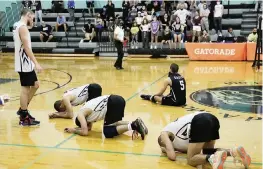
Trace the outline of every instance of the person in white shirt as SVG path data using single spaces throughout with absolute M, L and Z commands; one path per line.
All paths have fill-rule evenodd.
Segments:
M 220 138 L 219 133 L 220 125 L 219 121 L 215 115 L 205 112 L 195 112 L 179 118 L 169 124 L 162 130 L 161 134 L 158 139 L 158 143 L 162 151 L 170 160 L 175 161 L 176 159 L 176 151 L 183 153 L 187 153 L 187 163 L 192 166 L 196 167 L 196 166 L 205 164 L 208 162 L 211 164 L 213 169 L 222 169 L 225 161 L 227 157 L 232 156 L 235 161 L 241 162 L 247 169 L 251 163 L 251 157 L 246 153 L 245 149 L 241 146 L 230 149 L 215 148 L 216 139 L 217 140 Z
M 180 9 L 175 12 L 174 15 L 177 15 L 180 19 L 181 24 L 185 24 L 186 22 L 186 17 L 191 15 L 191 14 L 188 10 L 184 9 L 184 6 L 182 5 L 180 5 Z
M 79 111 L 74 121 L 79 128 L 65 128 L 64 131 L 70 133 L 74 133 L 83 136 L 87 136 L 89 132 L 92 128 L 93 123 L 103 120 L 104 121 L 103 126 L 103 130 L 102 132 L 105 138 L 113 138 L 125 132 L 130 131 L 134 131 L 132 137 L 136 136 L 139 132 L 143 141 L 145 137 L 148 133 L 148 130 L 146 126 L 143 121 L 139 118 L 132 122 L 131 123 L 127 121 L 122 121 L 124 114 L 126 102 L 122 96 L 116 95 L 104 95 L 91 100 L 85 103 L 85 104 Z
M 114 67 L 118 70 L 125 69 L 122 66 L 122 60 L 124 56 L 123 48 L 124 36 L 124 31 L 123 26 L 124 24 L 122 20 L 117 21 L 119 22 L 116 27 L 114 31 L 115 46 L 117 49 L 118 57 L 114 65 Z
M 82 86 L 70 89 L 64 92 L 64 93 L 61 100 L 56 101 L 54 104 L 54 108 L 57 112 L 49 114 L 49 119 L 58 118 L 72 119 L 74 114 L 73 113 L 73 106 L 76 106 L 81 105 L 86 102 L 90 100 L 98 97 L 101 96 L 102 92 L 102 89 L 100 85 L 95 83 L 91 83 L 93 84 L 86 84 Z
M 202 19 L 201 20 L 201 24 L 202 30 L 207 30 L 205 31 L 209 32 L 209 22 L 208 18 L 210 13 L 210 10 L 208 8 L 206 3 L 203 4 L 203 8 L 204 9 L 200 10 L 200 15 Z
M 28 107 L 32 99 L 39 87 L 39 84 L 36 73 L 34 69 L 38 72 L 42 72 L 42 68 L 37 61 L 32 51 L 31 40 L 30 34 L 28 28 L 28 27 L 33 27 L 34 14 L 29 8 L 24 8 L 21 12 L 21 19 L 13 25 L 13 33 L 15 48 L 15 71 L 19 73 L 21 86 L 20 104 L 20 108 L 17 113 L 20 117 L 20 121 L 19 124 L 23 126 L 27 126 L 38 125 L 41 123 L 35 120 L 35 118 L 30 115 L 28 111 Z
M 217 34 L 219 30 L 221 35 L 222 33 L 222 18 L 224 10 L 224 7 L 219 0 L 217 1 L 217 5 L 215 5 L 214 14 L 214 22 L 216 30 L 216 32 Z

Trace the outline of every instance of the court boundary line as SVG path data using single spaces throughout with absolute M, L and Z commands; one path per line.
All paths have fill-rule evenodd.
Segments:
M 65 139 L 61 142 L 60 142 L 54 146 L 50 148 L 50 151 L 46 152 L 44 152 L 39 155 L 33 160 L 32 160 L 27 163 L 22 167 L 19 169 L 26 169 L 30 167 L 36 162 L 43 157 L 49 154 L 49 152 L 53 150 L 61 148 L 59 146 L 63 145 L 65 143 L 72 138 L 76 136 L 76 134 L 71 134 L 70 136 Z M 167 76 L 167 74 L 165 74 L 163 75 L 157 79 L 155 80 L 151 83 L 140 90 L 134 93 L 133 95 L 126 99 L 126 103 L 127 102 L 129 101 L 146 89 L 150 87 L 159 81 L 163 78 Z M 22 144 L 21 147 L 23 147 Z

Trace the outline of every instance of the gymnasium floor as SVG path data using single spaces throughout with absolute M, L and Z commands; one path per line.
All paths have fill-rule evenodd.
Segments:
M 183 60 L 151 60 L 129 59 L 124 62 L 125 71 L 117 71 L 112 67 L 114 60 L 108 59 L 39 59 L 40 64 L 45 68 L 44 72 L 38 75 L 41 85 L 37 96 L 33 100 L 29 108 L 33 116 L 41 121 L 41 127 L 23 128 L 19 127 L 16 112 L 19 106 L 19 77 L 14 71 L 13 60 L 7 57 L 0 57 L 0 94 L 7 93 L 11 96 L 12 101 L 5 106 L 0 108 L 0 169 L 69 169 L 74 168 L 78 169 L 85 168 L 93 169 L 122 168 L 143 168 L 147 169 L 168 168 L 193 168 L 186 165 L 185 155 L 179 154 L 176 162 L 172 162 L 163 156 L 158 148 L 157 139 L 161 130 L 165 125 L 179 117 L 198 110 L 206 110 L 216 115 L 220 120 L 221 125 L 220 132 L 221 139 L 217 142 L 216 147 L 229 148 L 242 144 L 250 154 L 252 158 L 251 168 L 257 169 L 262 167 L 262 99 L 261 94 L 262 72 L 254 72 L 251 68 L 251 63 L 241 62 L 191 62 Z M 78 136 L 62 132 L 65 127 L 74 127 L 73 121 L 62 119 L 48 120 L 48 113 L 53 112 L 53 103 L 60 98 L 65 90 L 92 82 L 98 82 L 103 88 L 103 94 L 120 94 L 127 100 L 125 119 L 131 121 L 140 116 L 149 128 L 149 135 L 144 141 L 131 139 L 131 132 L 113 139 L 102 140 L 101 129 L 101 122 L 94 125 L 88 137 Z M 168 107 L 156 105 L 146 101 L 142 101 L 139 96 L 140 93 L 154 93 L 158 91 L 169 70 L 169 65 L 175 61 L 180 67 L 180 73 L 185 76 L 187 84 L 187 107 Z M 235 166 L 232 162 L 232 158 L 228 158 L 225 164 L 226 168 L 244 168 L 240 165 Z M 73 109 L 75 112 L 81 107 L 77 107 Z M 209 168 L 208 164 L 202 168 Z

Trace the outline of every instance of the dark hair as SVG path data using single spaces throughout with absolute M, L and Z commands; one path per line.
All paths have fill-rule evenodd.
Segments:
M 54 105 L 54 109 L 59 112 L 60 112 L 60 107 L 62 102 L 63 101 L 59 100 L 55 102 Z
M 179 66 L 177 64 L 173 63 L 172 63 L 170 67 L 170 69 L 172 72 L 173 73 L 177 73 L 179 69 Z
M 21 16 L 24 16 L 28 14 L 28 13 L 33 14 L 34 14 L 33 11 L 27 8 L 23 8 L 25 9 L 22 9 L 21 14 L 20 12 Z

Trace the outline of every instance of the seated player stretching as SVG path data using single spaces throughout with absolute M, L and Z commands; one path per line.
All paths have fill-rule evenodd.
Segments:
M 102 89 L 100 85 L 95 83 L 91 84 L 87 84 L 80 87 L 70 89 L 65 92 L 64 93 L 62 100 L 59 100 L 54 103 L 54 107 L 57 112 L 49 114 L 49 118 L 61 118 L 72 119 L 74 115 L 73 114 L 73 107 L 71 106 L 77 106 L 82 104 L 85 103 L 85 102 L 95 98 L 101 96 L 102 92 Z
M 153 95 L 147 95 L 143 94 L 142 93 L 141 98 L 145 100 L 149 100 L 155 103 L 157 102 L 162 105 L 175 106 L 182 106 L 186 104 L 186 83 L 184 78 L 179 74 L 178 73 L 179 67 L 177 64 L 173 63 L 170 67 L 170 71 L 167 79 L 165 79 L 163 86 L 161 89 L 157 94 Z M 166 96 L 163 96 L 163 95 L 166 90 L 169 85 L 170 87 L 170 94 Z
M 230 150 L 215 148 L 215 143 L 218 138 L 219 140 L 219 131 L 220 125 L 218 119 L 214 115 L 204 112 L 196 112 L 177 119 L 176 121 L 172 122 L 165 127 L 158 138 L 158 142 L 163 153 L 165 153 L 169 159 L 173 161 L 176 160 L 176 155 L 175 150 L 183 153 L 187 153 L 187 161 L 189 165 L 194 166 L 202 165 L 209 161 L 213 168 L 214 169 L 223 169 L 225 160 L 226 160 L 227 156 L 232 156 L 235 161 L 241 162 L 247 169 L 252 161 L 249 155 L 248 155 L 243 147 L 237 147 Z
M 126 104 L 125 100 L 121 96 L 115 95 L 104 95 L 91 100 L 85 103 L 85 104 L 79 111 L 75 120 L 75 124 L 81 128 L 65 128 L 65 132 L 78 134 L 82 136 L 87 136 L 89 130 L 91 130 L 93 123 L 104 119 L 103 133 L 106 138 L 112 138 L 121 134 L 125 132 L 133 130 L 134 131 L 133 135 L 139 133 L 142 139 L 148 134 L 148 129 L 140 118 L 138 118 L 134 121 L 130 123 L 131 122 L 121 121 L 124 116 L 124 111 Z

